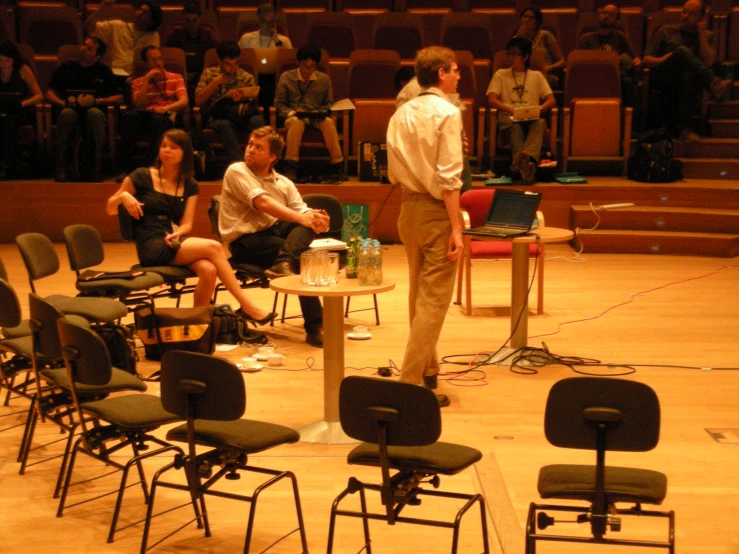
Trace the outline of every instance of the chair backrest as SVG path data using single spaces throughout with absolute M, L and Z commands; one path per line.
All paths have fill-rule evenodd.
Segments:
M 567 69 L 564 90 L 566 108 L 574 99 L 615 98 L 621 99 L 621 86 L 618 55 L 612 51 L 601 51 L 573 50 L 567 58 Z
M 474 63 L 474 57 L 470 51 L 458 50 L 455 53 L 457 57 L 457 62 L 460 73 L 460 79 L 458 87 L 458 92 L 461 98 L 477 100 L 477 94 L 476 77 Z
M 244 380 L 238 368 L 230 361 L 204 354 L 182 351 L 169 351 L 163 355 L 161 362 L 161 399 L 165 410 L 184 418 L 188 418 L 188 406 L 195 419 L 204 419 L 220 421 L 239 420 L 244 413 L 246 405 L 246 393 Z
M 305 14 L 306 44 L 310 44 L 327 51 L 332 58 L 349 58 L 350 54 L 357 46 L 357 39 L 355 29 L 355 19 L 353 15 L 345 12 L 319 12 Z
M 396 94 L 394 83 L 395 76 L 400 66 L 400 56 L 397 52 L 388 50 L 356 50 L 351 53 L 349 65 L 349 95 L 350 99 L 363 98 L 395 98 Z
M 40 233 L 26 233 L 16 237 L 16 242 L 29 275 L 29 281 L 31 285 L 31 289 L 35 292 L 33 281 L 55 274 L 60 268 L 60 262 L 53 244 L 49 238 Z
M 739 6 L 734 6 L 729 15 L 728 47 L 727 52 L 727 59 L 733 61 L 739 61 Z
M 555 446 L 566 448 L 597 450 L 598 428 L 603 426 L 606 433 L 605 449 L 617 451 L 642 452 L 652 450 L 659 442 L 660 422 L 660 405 L 656 393 L 647 385 L 634 381 L 601 377 L 574 377 L 558 381 L 550 390 L 546 405 L 544 426 L 547 440 Z
M 298 49 L 290 49 L 280 48 L 278 51 L 277 58 L 275 62 L 275 82 L 279 83 L 280 76 L 283 72 L 296 69 L 299 65 L 296 57 Z M 318 65 L 317 69 L 322 72 L 330 76 L 329 57 L 326 50 L 321 50 L 321 59 Z
M 112 377 L 112 364 L 108 349 L 103 340 L 97 333 L 65 318 L 61 317 L 57 320 L 55 329 L 58 333 L 61 349 L 61 353 L 71 374 L 71 382 L 75 385 L 103 386 L 110 382 Z
M 74 45 L 68 44 L 60 46 L 57 55 L 57 67 L 68 61 L 78 61 L 79 59 L 80 49 L 79 45 Z
M 0 9 L 0 38 L 9 40 L 16 43 L 16 21 L 14 9 L 8 6 L 2 6 Z
M 35 58 L 35 54 L 34 50 L 30 45 L 24 44 L 16 44 L 22 59 L 26 62 L 33 73 L 38 79 L 38 72 Z
M 423 16 L 419 14 L 393 12 L 376 16 L 373 29 L 373 49 L 386 50 L 393 50 L 399 53 L 401 59 L 415 59 L 416 52 L 425 46 Z
M 186 63 L 186 57 L 185 52 L 181 48 L 167 47 L 160 47 L 159 49 L 164 59 L 164 64 L 166 71 L 178 74 L 185 79 L 187 74 Z M 142 47 L 137 47 L 134 52 L 132 77 L 137 78 L 143 76 L 147 71 L 145 62 L 141 58 L 141 53 Z
M 467 50 L 471 52 L 475 59 L 491 60 L 493 54 L 492 39 L 493 22 L 490 15 L 479 13 L 462 13 L 452 12 L 444 15 L 442 19 L 441 36 L 442 45 L 455 50 Z
M 60 46 L 64 44 L 80 45 L 83 35 L 82 20 L 76 9 L 70 6 L 24 4 L 19 9 L 19 42 L 32 46 L 38 55 L 56 56 Z
M 4 271 L 4 267 L 0 261 L 0 288 L 0 327 L 16 327 L 21 323 L 22 315 L 20 303 L 17 295 L 14 289 L 7 281 L 7 274 L 3 275 Z
M 103 242 L 99 233 L 94 227 L 84 224 L 78 224 L 65 227 L 63 231 L 71 270 L 77 272 L 95 266 L 100 265 L 104 260 L 104 249 Z
M 542 11 L 544 20 L 542 28 L 550 31 L 556 38 L 561 50 L 563 56 L 566 59 L 570 52 L 574 50 L 576 46 L 577 38 L 576 34 L 578 15 L 579 10 L 575 7 L 545 8 Z
M 56 307 L 41 297 L 34 293 L 29 293 L 29 317 L 30 325 L 32 330 L 33 344 L 34 351 L 44 357 L 59 359 L 62 357 L 61 345 L 57 325 L 57 321 L 65 315 Z
M 360 142 L 382 143 L 386 142 L 387 129 L 391 118 L 395 112 L 396 108 L 396 103 L 394 99 L 380 99 L 376 100 L 368 99 L 359 99 L 354 101 L 355 107 L 353 115 L 353 130 L 352 134 L 354 142 L 351 148 L 357 148 Z
M 342 205 L 338 198 L 329 194 L 312 193 L 303 195 L 303 199 L 308 206 L 313 209 L 322 209 L 326 211 L 330 219 L 330 226 L 328 231 L 322 234 L 322 236 L 331 236 L 340 240 L 341 236 L 341 230 L 343 227 L 343 212 Z
M 470 190 L 463 193 L 460 198 L 460 208 L 468 212 L 470 219 L 470 226 L 476 227 L 484 225 L 487 219 L 487 215 L 493 198 L 495 193 L 495 189 L 489 188 Z
M 577 157 L 618 157 L 621 150 L 622 119 L 621 114 L 621 100 L 613 98 L 589 100 L 580 99 L 574 102 L 572 108 L 572 122 L 570 134 L 570 156 Z
M 0 261 L 0 279 L 2 279 L 6 281 L 6 282 L 10 282 L 9 281 L 7 270 L 1 258 Z
M 356 440 L 377 444 L 381 425 L 386 426 L 388 446 L 425 446 L 437 441 L 441 433 L 441 416 L 438 402 L 432 391 L 414 384 L 368 377 L 348 376 L 340 384 L 340 422 L 345 433 Z

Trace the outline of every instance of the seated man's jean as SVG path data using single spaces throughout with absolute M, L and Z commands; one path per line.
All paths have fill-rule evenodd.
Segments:
M 287 130 L 285 159 L 288 161 L 298 161 L 301 141 L 306 127 L 313 127 L 321 130 L 325 144 L 329 151 L 330 163 L 338 163 L 343 161 L 343 156 L 340 145 L 335 123 L 332 118 L 328 117 L 323 119 L 301 119 L 294 117 L 285 120 L 285 126 Z
M 55 164 L 57 169 L 65 169 L 69 162 L 74 144 L 73 138 L 76 132 L 78 124 L 83 118 L 84 126 L 83 136 L 86 144 L 92 145 L 94 170 L 99 172 L 101 163 L 103 146 L 105 142 L 107 121 L 105 113 L 97 108 L 91 108 L 82 112 L 69 108 L 63 108 L 57 119 L 55 150 Z
M 123 114 L 122 133 L 122 139 L 120 149 L 119 166 L 128 172 L 143 164 L 137 164 L 134 159 L 136 143 L 139 140 L 145 140 L 148 144 L 144 165 L 152 165 L 158 154 L 159 144 L 163 133 L 174 127 L 174 123 L 169 116 L 142 110 L 132 110 Z
M 315 239 L 316 235 L 311 229 L 295 223 L 278 221 L 274 226 L 256 233 L 243 235 L 229 244 L 234 262 L 245 263 L 259 266 L 265 269 L 282 262 L 287 262 L 298 272 L 300 255 L 308 249 L 311 242 Z M 306 332 L 310 333 L 323 326 L 322 307 L 318 298 L 300 296 L 299 299 L 304 320 L 304 327 Z
M 253 115 L 244 119 L 247 123 L 245 125 L 239 124 L 230 119 L 218 119 L 210 117 L 206 126 L 216 132 L 231 162 L 243 161 L 244 157 L 244 149 L 241 145 L 238 134 L 240 130 L 249 132 L 266 125 L 264 118 L 259 115 Z
M 505 133 L 510 144 L 511 148 L 512 159 L 516 160 L 521 152 L 527 152 L 534 163 L 538 162 L 541 153 L 544 135 L 546 131 L 547 125 L 546 120 L 542 119 L 515 123 L 510 120 L 505 121 L 498 124 L 498 130 Z
M 29 119 L 25 110 L 19 107 L 17 110 L 8 111 L 8 113 L 0 116 L 0 169 L 4 172 L 8 172 L 14 164 L 16 151 L 15 146 L 18 140 L 18 132 L 22 126 L 28 123 Z
M 700 115 L 699 99 L 698 95 L 701 89 L 710 90 L 711 83 L 715 76 L 714 72 L 706 67 L 701 59 L 685 46 L 680 46 L 672 52 L 671 56 L 664 62 L 652 70 L 653 74 L 652 86 L 660 91 L 661 124 L 665 124 L 670 128 L 690 128 L 694 127 L 696 117 Z

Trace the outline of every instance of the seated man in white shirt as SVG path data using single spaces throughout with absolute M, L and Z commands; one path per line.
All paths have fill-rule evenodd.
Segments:
M 238 43 L 241 48 L 282 48 L 293 49 L 292 43 L 288 37 L 277 33 L 276 26 L 276 16 L 274 8 L 271 4 L 262 4 L 257 9 L 257 14 L 260 26 L 259 30 L 247 33 L 241 36 Z
M 554 96 L 547 80 L 541 72 L 529 69 L 529 63 L 531 52 L 531 41 L 521 37 L 515 37 L 508 42 L 506 49 L 512 67 L 498 70 L 493 77 L 487 91 L 489 105 L 499 110 L 498 123 L 498 131 L 505 132 L 509 141 L 513 158 L 511 169 L 515 177 L 519 174 L 525 184 L 533 184 L 546 128 L 546 121 L 541 118 L 527 121 L 515 122 L 511 118 L 515 108 L 540 105 L 542 113 L 555 106 Z
M 224 176 L 219 219 L 219 233 L 231 251 L 233 260 L 239 263 L 246 263 L 269 268 L 265 272 L 267 277 L 274 278 L 292 275 L 299 270 L 300 255 L 307 250 L 317 235 L 328 230 L 330 223 L 328 215 L 324 211 L 310 209 L 305 203 L 293 182 L 273 169 L 274 163 L 280 158 L 285 142 L 273 128 L 266 126 L 252 131 L 245 153 L 245 160 L 230 165 Z M 323 347 L 323 319 L 321 303 L 317 297 L 299 297 L 308 344 L 318 347 Z

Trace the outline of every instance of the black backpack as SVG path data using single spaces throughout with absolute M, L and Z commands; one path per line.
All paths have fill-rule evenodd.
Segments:
M 628 177 L 633 180 L 643 182 L 663 183 L 679 181 L 683 179 L 682 168 L 682 162 L 674 158 L 674 145 L 672 137 L 667 131 L 662 129 L 647 131 L 638 136 L 636 147 L 628 165 Z
M 236 314 L 229 305 L 220 305 L 215 307 L 213 316 L 214 320 L 218 321 L 218 329 L 216 337 L 216 343 L 221 344 L 239 344 L 243 343 L 254 344 L 268 344 L 268 339 L 264 334 L 254 329 L 249 328 L 247 322 Z

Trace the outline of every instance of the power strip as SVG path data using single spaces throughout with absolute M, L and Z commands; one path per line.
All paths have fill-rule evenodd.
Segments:
M 598 208 L 599 211 L 606 210 L 622 208 L 626 208 L 635 206 L 635 204 L 633 203 L 615 203 L 617 204 L 612 204 L 600 205 Z

